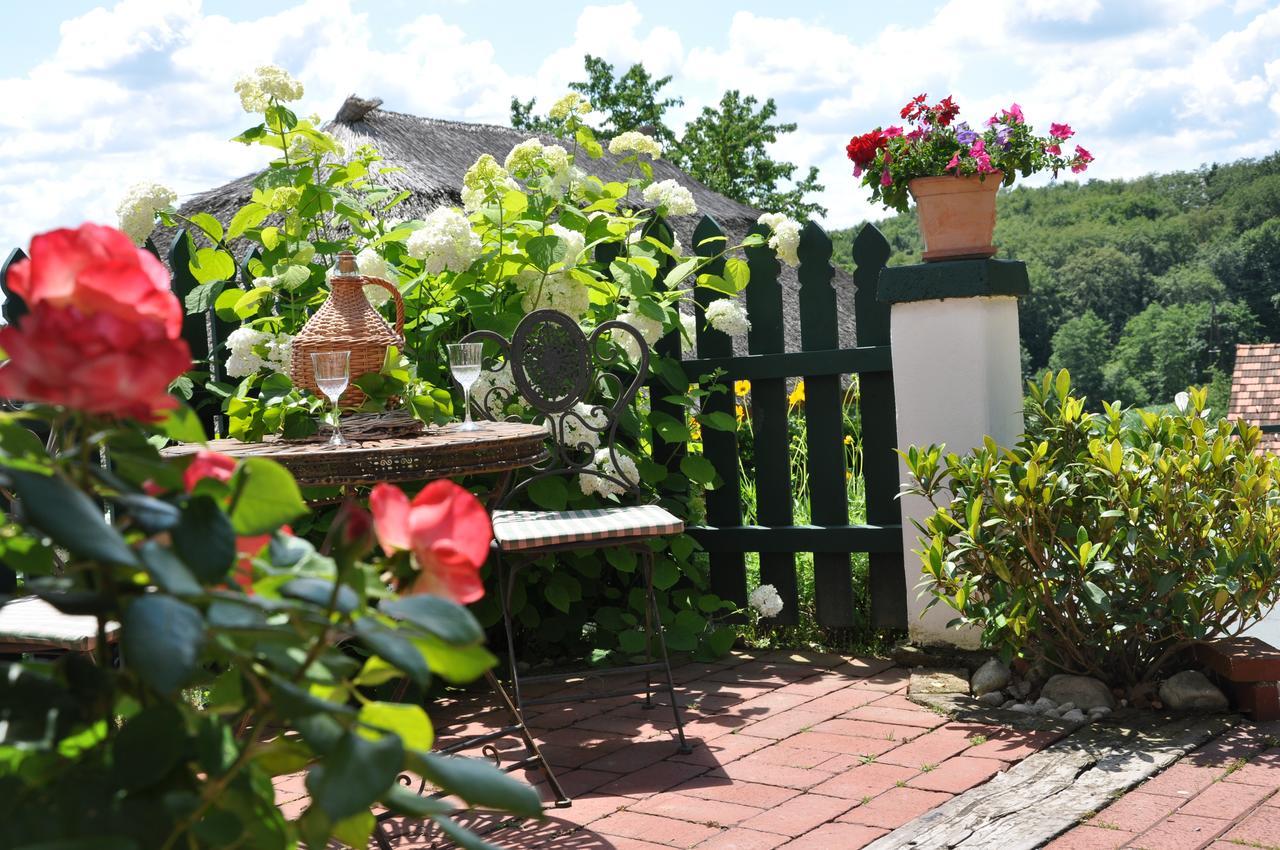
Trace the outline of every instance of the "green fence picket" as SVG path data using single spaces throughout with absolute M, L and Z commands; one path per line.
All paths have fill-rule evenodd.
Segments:
M 842 526 L 848 523 L 847 485 L 842 425 L 842 389 L 840 375 L 805 376 L 805 416 L 808 476 L 812 523 L 824 526 Z M 828 236 L 812 221 L 802 231 L 799 249 L 799 308 L 801 323 L 801 348 L 807 351 L 836 349 L 840 348 L 835 290 L 832 285 L 834 271 L 830 263 L 832 245 Z M 849 553 L 816 552 L 814 556 L 815 601 L 818 623 L 828 627 L 847 627 L 855 624 L 852 576 Z
M 862 430 L 862 471 L 865 488 L 867 524 L 901 525 L 901 512 L 898 498 L 898 458 L 894 450 L 896 446 L 895 400 L 891 372 L 861 374 L 859 408 Z M 887 263 L 892 248 L 875 226 L 868 224 L 863 227 L 854 240 L 852 251 L 854 263 L 856 334 L 859 347 L 890 345 L 890 305 L 876 300 L 880 273 Z M 869 558 L 869 588 L 873 626 L 883 628 L 907 628 L 906 589 L 901 555 L 870 553 Z
M 701 432 L 704 457 L 715 466 L 721 483 L 706 494 L 708 523 L 715 526 L 739 526 L 742 521 L 741 496 L 737 437 L 735 432 L 702 427 Z M 709 554 L 711 592 L 745 607 L 747 596 L 745 557 L 743 552 L 718 552 Z M 696 349 L 699 358 L 733 356 L 732 339 L 726 334 L 708 326 L 701 319 L 697 322 Z M 698 256 L 711 257 L 724 252 L 725 243 L 723 231 L 713 219 L 704 216 L 692 234 Z M 703 400 L 702 411 L 708 414 L 722 414 L 731 418 L 735 415 L 732 380 L 720 382 L 727 383 L 727 391 L 714 393 Z M 695 300 L 704 313 L 709 304 L 729 296 L 705 287 L 695 289 Z M 706 265 L 701 272 L 722 277 L 726 266 L 724 258 L 720 257 Z
M 785 527 L 793 525 L 793 517 L 787 389 L 786 377 L 751 379 L 750 399 L 756 489 L 757 523 L 762 526 Z M 773 249 L 759 245 L 745 250 L 750 273 L 746 298 L 751 327 L 747 337 L 750 355 L 781 354 L 786 349 L 782 289 L 779 279 L 782 269 Z M 774 585 L 785 605 L 774 621 L 784 624 L 798 624 L 799 591 L 794 554 L 789 552 L 761 553 L 760 557 L 760 583 Z M 750 232 L 768 237 L 768 228 L 758 224 Z

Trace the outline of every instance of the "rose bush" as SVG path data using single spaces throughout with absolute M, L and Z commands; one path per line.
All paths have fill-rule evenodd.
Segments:
M 96 623 L 93 658 L 77 652 L 0 662 L 0 846 L 138 849 L 325 847 L 332 837 L 354 847 L 368 846 L 376 807 L 434 822 L 464 847 L 479 841 L 448 817 L 452 806 L 412 794 L 398 779 L 408 771 L 470 804 L 534 816 L 541 810 L 537 794 L 486 763 L 431 753 L 434 730 L 421 702 L 383 702 L 374 689 L 392 679 L 408 679 L 422 694 L 434 676 L 456 684 L 473 680 L 494 664 L 474 616 L 447 597 L 427 594 L 398 597 L 381 578 L 389 565 L 371 559 L 374 523 L 366 511 L 349 502 L 318 529 L 288 471 L 263 457 L 239 461 L 207 451 L 182 460 L 163 459 L 155 447 L 158 436 L 204 439 L 192 417 L 161 386 L 187 366 L 186 347 L 175 344 L 181 309 L 151 258 L 117 230 L 90 226 L 36 237 L 15 286 L 32 311 L 3 335 L 9 360 L 0 370 L 4 390 L 30 402 L 19 412 L 0 412 L 0 486 L 21 505 L 0 519 L 0 562 L 19 571 L 21 594 L 37 596 L 64 613 L 90 617 Z M 446 511 L 415 516 L 410 539 L 435 541 L 426 551 L 452 569 L 477 571 L 491 537 L 479 502 L 447 481 L 436 484 Z M 290 819 L 276 806 L 273 777 L 304 771 L 310 800 L 305 812 Z M 163 368 L 131 390 L 127 344 L 164 352 Z M 83 325 L 79 335 L 31 341 L 43 317 Z M 114 401 L 79 386 L 90 371 L 123 396 Z M 319 547 L 289 532 L 291 522 L 323 532 Z M 74 389 L 35 379 L 63 365 Z M 52 452 L 26 428 L 27 424 L 49 432 Z M 174 411 L 153 429 L 145 424 L 163 410 Z

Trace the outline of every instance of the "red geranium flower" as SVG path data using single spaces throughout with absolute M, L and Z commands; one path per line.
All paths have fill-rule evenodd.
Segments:
M 401 591 L 410 594 L 435 594 L 465 605 L 479 600 L 485 593 L 478 573 L 487 558 L 493 535 L 489 517 L 483 505 L 468 491 L 453 482 L 441 479 L 427 484 L 411 502 L 403 491 L 391 484 L 377 484 L 369 495 L 376 536 L 388 556 L 397 551 L 411 551 L 418 573 Z
M 846 150 L 848 157 L 859 171 L 866 168 L 875 158 L 878 151 L 886 146 L 888 142 L 888 137 L 878 129 L 862 135 L 853 137 L 848 144 Z
M 952 96 L 948 96 L 934 107 L 938 123 L 942 126 L 948 126 L 959 113 L 960 107 L 953 102 Z

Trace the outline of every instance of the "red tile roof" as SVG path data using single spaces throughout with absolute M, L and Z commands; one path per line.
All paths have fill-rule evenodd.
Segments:
M 1229 408 L 1229 418 L 1246 420 L 1258 425 L 1280 425 L 1280 343 L 1263 343 L 1261 344 L 1237 345 Z M 1280 434 L 1264 434 L 1259 449 L 1280 453 Z

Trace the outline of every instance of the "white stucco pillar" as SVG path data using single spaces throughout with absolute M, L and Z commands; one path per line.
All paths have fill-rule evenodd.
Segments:
M 966 260 L 886 269 L 881 276 L 877 295 L 891 304 L 891 348 L 897 423 L 897 444 L 901 449 L 943 442 L 949 451 L 963 452 L 980 445 L 987 434 L 1004 446 L 1017 441 L 1023 430 L 1018 308 L 1018 296 L 1027 292 L 1027 275 L 1023 263 L 993 260 Z M 926 499 L 904 495 L 901 503 L 909 634 L 913 642 L 977 648 L 979 632 L 946 628 L 956 612 L 941 603 L 922 615 L 930 596 L 920 596 L 921 565 L 916 552 L 922 548 L 913 520 L 921 521 L 932 512 Z M 907 481 L 906 467 L 901 466 L 900 481 Z

